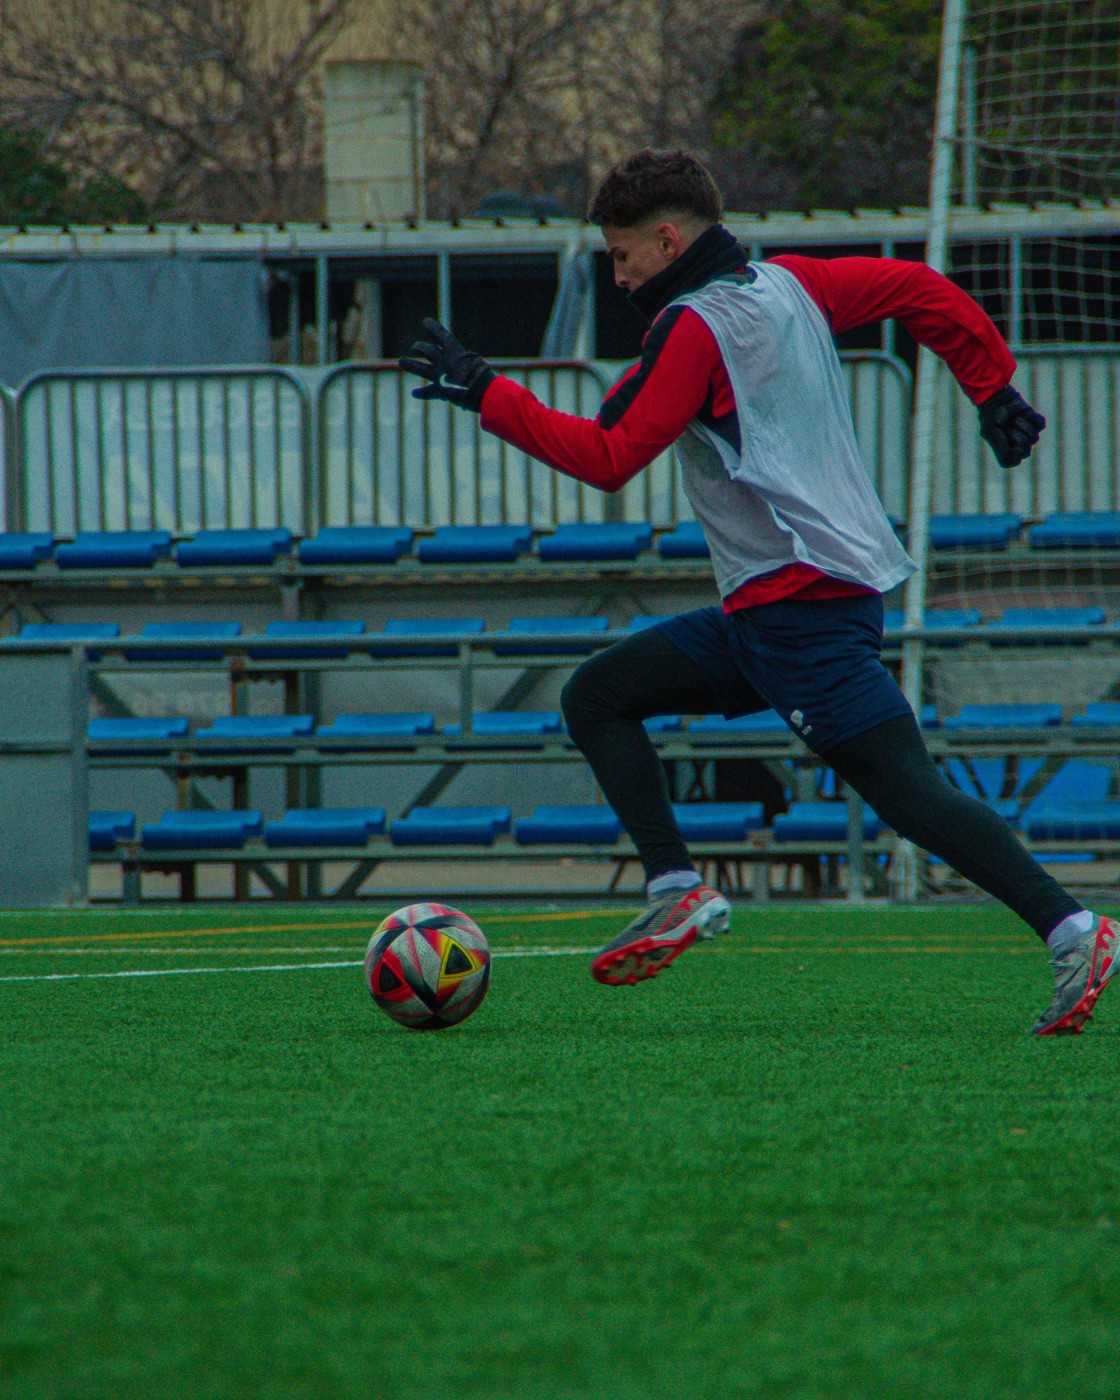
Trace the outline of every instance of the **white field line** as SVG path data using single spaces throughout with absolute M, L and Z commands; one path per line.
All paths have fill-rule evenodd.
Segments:
M 38 982 L 68 980 L 95 980 L 129 978 L 144 978 L 183 975 L 279 972 L 357 967 L 363 965 L 363 960 L 329 962 L 247 966 L 156 969 L 135 969 L 109 972 L 83 973 L 22 974 L 0 976 L 0 982 Z M 561 956 L 586 954 L 595 950 L 585 948 L 543 948 L 500 951 L 492 954 L 494 958 L 509 957 Z

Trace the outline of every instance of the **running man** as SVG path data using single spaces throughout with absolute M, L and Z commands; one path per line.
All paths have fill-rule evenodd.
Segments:
M 1048 945 L 1055 976 L 1053 1001 L 1032 1027 L 1035 1035 L 1079 1034 L 1115 969 L 1120 924 L 1084 909 L 1030 856 L 1001 816 L 947 783 L 928 754 L 914 713 L 880 658 L 884 593 L 903 583 L 916 568 L 894 533 L 860 460 L 833 334 L 893 316 L 944 360 L 979 413 L 979 430 L 1005 469 L 1026 460 L 1046 423 L 1010 384 L 1016 363 L 992 321 L 966 293 L 922 264 L 885 258 L 779 256 L 754 264 L 722 223 L 722 198 L 706 167 L 687 153 L 640 151 L 610 170 L 588 214 L 602 230 L 617 284 L 650 324 L 639 362 L 616 384 L 593 421 L 551 410 L 431 320 L 400 366 L 430 382 L 413 393 L 480 412 L 483 428 L 577 480 L 613 493 L 675 443 L 689 500 L 707 538 L 722 604 L 672 618 L 601 651 L 576 669 L 561 697 L 568 728 L 642 857 L 648 905 L 591 963 L 597 981 L 623 985 L 654 976 L 694 942 L 728 929 L 731 906 L 699 878 L 673 816 L 664 770 L 641 721 L 665 713 L 741 715 L 771 708 L 892 828 L 1016 911 Z

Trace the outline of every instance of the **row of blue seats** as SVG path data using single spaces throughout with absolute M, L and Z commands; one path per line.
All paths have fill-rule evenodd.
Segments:
M 176 543 L 169 531 L 155 530 L 81 532 L 73 539 L 61 540 L 47 532 L 0 535 L 0 569 L 32 569 L 51 556 L 61 569 L 150 568 L 159 560 L 173 557 L 183 568 L 269 566 L 295 549 L 300 563 L 313 567 L 390 564 L 412 554 L 417 535 L 413 528 L 401 526 L 322 527 L 315 536 L 297 542 L 288 528 L 211 529 Z M 512 563 L 533 551 L 535 537 L 538 557 L 545 562 L 582 562 L 632 560 L 653 545 L 653 527 L 646 523 L 611 522 L 561 525 L 549 534 L 536 537 L 530 525 L 474 526 L 443 526 L 419 540 L 415 553 L 422 563 Z M 685 522 L 658 537 L 657 552 L 665 559 L 706 558 L 709 550 L 696 522 Z
M 421 738 L 427 736 L 462 737 L 460 724 L 438 725 L 432 712 L 347 713 L 317 727 L 312 715 L 221 716 L 194 732 L 194 740 L 213 745 L 251 744 L 255 750 L 269 741 L 285 744 L 303 738 L 332 740 L 381 740 Z M 957 715 L 941 717 L 934 706 L 923 707 L 922 727 L 953 732 L 1053 729 L 1063 723 L 1062 707 L 1057 704 L 1011 704 L 964 704 Z M 126 743 L 134 747 L 146 742 L 164 744 L 189 738 L 189 723 L 185 717 L 96 718 L 89 723 L 89 740 L 98 746 Z M 560 711 L 476 711 L 471 721 L 474 734 L 489 738 L 560 735 L 565 729 Z M 686 727 L 691 737 L 717 739 L 789 733 L 786 724 L 776 712 L 769 710 L 731 719 L 715 715 L 693 719 Z M 1120 728 L 1120 702 L 1104 701 L 1089 703 L 1084 713 L 1071 716 L 1070 724 L 1079 729 Z M 675 733 L 685 731 L 682 715 L 666 715 L 645 721 L 653 733 Z
M 279 821 L 264 822 L 260 811 L 173 811 L 141 827 L 141 846 L 147 850 L 188 849 L 241 849 L 248 838 L 261 838 L 268 847 L 364 846 L 370 838 L 386 832 L 386 812 L 380 808 L 346 808 L 338 809 L 298 809 L 286 812 Z M 607 806 L 539 805 L 532 816 L 513 821 L 508 806 L 419 807 L 389 825 L 390 840 L 397 846 L 450 845 L 491 845 L 497 835 L 512 834 L 519 845 L 581 844 L 610 845 L 618 841 L 622 829 L 614 812 Z M 762 803 L 678 804 L 674 809 L 684 834 L 693 841 L 743 841 L 749 831 L 762 828 Z M 90 814 L 90 849 L 112 851 L 120 840 L 135 837 L 135 814 L 125 811 L 95 811 Z
M 934 550 L 970 549 L 1003 551 L 1020 540 L 1024 525 L 1024 516 L 1013 513 L 935 515 L 930 518 L 929 543 Z M 1120 512 L 1057 512 L 1027 529 L 1027 542 L 1031 550 L 1120 548 Z
M 260 810 L 167 812 L 156 822 L 142 825 L 139 845 L 146 851 L 199 850 L 241 850 L 251 837 L 274 849 L 365 847 L 372 838 L 386 833 L 386 812 L 381 808 L 294 809 L 275 822 L 265 822 Z M 511 834 L 518 846 L 582 845 L 612 846 L 620 839 L 621 825 L 612 810 L 606 806 L 538 805 L 532 816 L 513 821 L 508 806 L 420 807 L 388 825 L 390 841 L 395 847 L 492 846 L 497 836 Z M 1043 841 L 1120 841 L 1120 800 L 1098 798 L 1054 800 L 1033 804 L 1019 823 L 1029 839 Z M 749 832 L 763 829 L 762 803 L 674 804 L 674 813 L 686 841 L 743 843 Z M 772 832 L 775 842 L 842 842 L 848 839 L 848 808 L 843 802 L 796 802 L 773 820 Z M 120 841 L 135 839 L 136 819 L 131 811 L 94 811 L 89 818 L 90 848 L 100 852 L 114 852 Z M 873 841 L 887 830 L 872 809 L 863 809 L 862 837 Z
M 173 558 L 184 568 L 268 566 L 295 549 L 300 563 L 312 567 L 393 564 L 414 552 L 422 563 L 513 563 L 534 550 L 543 562 L 631 561 L 654 546 L 653 527 L 645 522 L 601 522 L 563 525 L 538 538 L 530 525 L 444 526 L 419 539 L 411 526 L 324 527 L 313 537 L 297 542 L 289 528 L 211 529 L 176 543 L 169 531 L 157 530 L 82 532 L 72 539 L 42 532 L 0 534 L 0 569 L 29 570 L 51 557 L 61 569 L 151 568 L 158 560 Z M 932 516 L 928 541 L 934 550 L 973 549 L 1004 550 L 1019 539 L 1024 523 L 1022 515 L 1007 513 Z M 1030 548 L 1120 548 L 1120 512 L 1061 512 L 1028 529 Z M 690 520 L 658 536 L 655 548 L 662 559 L 702 559 L 709 556 L 701 526 Z
M 363 621 L 352 619 L 268 622 L 263 633 L 244 635 L 239 621 L 146 623 L 137 635 L 142 640 L 175 643 L 165 649 L 152 647 L 123 653 L 128 660 L 220 660 L 224 654 L 221 647 L 204 647 L 198 643 L 244 641 L 254 659 L 341 659 L 352 653 L 414 657 L 455 655 L 454 643 L 423 644 L 424 637 L 485 637 L 496 656 L 583 655 L 593 648 L 587 643 L 567 639 L 590 634 L 609 635 L 612 629 L 606 616 L 513 617 L 506 627 L 489 632 L 482 618 L 390 619 L 380 632 L 367 632 Z M 978 609 L 931 609 L 924 614 L 924 625 L 932 631 L 971 629 L 980 641 L 986 629 L 1010 630 L 1024 634 L 1024 640 L 1043 629 L 1077 633 L 1090 641 L 1093 629 L 1107 620 L 1101 607 L 1057 608 L 1011 608 L 984 627 Z M 70 623 L 26 623 L 18 634 L 21 639 L 85 643 L 119 639 L 123 632 L 118 622 Z M 633 618 L 623 632 L 635 633 L 667 619 L 645 615 Z M 899 631 L 904 623 L 904 613 L 889 609 L 885 615 L 886 634 Z M 380 638 L 416 639 L 416 646 L 378 647 Z M 530 634 L 550 638 L 546 643 L 515 640 Z M 1043 639 L 1057 645 L 1066 644 L 1064 637 Z M 995 643 L 1016 644 L 1017 639 L 995 639 Z

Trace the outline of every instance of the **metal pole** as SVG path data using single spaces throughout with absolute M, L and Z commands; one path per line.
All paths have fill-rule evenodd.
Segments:
M 328 258 L 324 253 L 316 257 L 316 317 L 318 348 L 318 364 L 323 365 L 329 364 L 329 279 Z
M 452 329 L 452 292 L 450 255 L 446 252 L 440 252 L 437 256 L 437 318 L 447 329 Z
M 916 404 L 913 424 L 908 544 L 916 569 L 906 588 L 905 619 L 908 626 L 921 627 L 926 603 L 928 541 L 937 382 L 941 361 L 924 345 L 919 352 Z M 934 150 L 930 184 L 929 219 L 925 261 L 933 270 L 944 273 L 948 258 L 948 231 L 964 0 L 946 0 L 943 15 L 941 57 Z M 917 715 L 921 711 L 924 649 L 921 640 L 909 639 L 903 643 L 902 688 Z M 912 844 L 900 841 L 896 853 L 896 892 L 903 898 L 912 898 L 916 892 L 916 857 Z
M 1016 234 L 1011 236 L 1009 246 L 1009 327 L 1008 342 L 1012 351 L 1019 349 L 1023 338 L 1023 282 L 1022 237 Z
M 973 208 L 977 206 L 977 104 L 976 49 L 975 44 L 967 43 L 962 47 L 963 119 L 962 142 L 962 202 L 966 207 Z

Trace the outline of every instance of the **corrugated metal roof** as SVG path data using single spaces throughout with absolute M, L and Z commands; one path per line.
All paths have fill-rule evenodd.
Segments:
M 165 256 L 172 254 L 301 258 L 474 252 L 561 251 L 600 246 L 599 229 L 577 220 L 471 220 L 449 223 L 430 221 L 414 224 L 153 225 L 149 226 L 0 228 L 0 257 Z M 765 245 L 923 241 L 928 220 L 928 210 L 908 207 L 896 211 L 870 210 L 725 215 L 724 223 L 744 244 Z M 950 238 L 1053 237 L 1060 234 L 1120 233 L 1120 202 L 1033 206 L 995 205 L 988 209 L 959 209 L 952 213 Z

